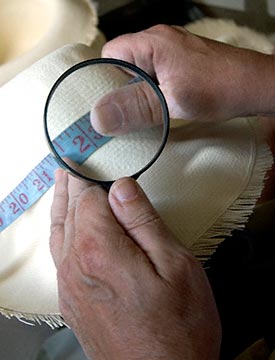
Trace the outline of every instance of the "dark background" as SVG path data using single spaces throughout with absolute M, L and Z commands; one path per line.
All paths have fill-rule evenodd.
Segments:
M 193 20 L 200 18 L 202 15 L 201 11 L 189 0 L 182 1 L 176 0 L 137 0 L 118 8 L 100 17 L 99 27 L 108 39 L 111 39 L 124 33 L 140 31 L 156 24 L 164 23 L 163 24 L 183 25 Z

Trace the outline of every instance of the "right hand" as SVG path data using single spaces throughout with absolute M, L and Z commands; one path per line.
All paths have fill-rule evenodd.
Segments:
M 268 86 L 274 66 L 274 57 L 249 50 L 235 47 L 215 41 L 193 35 L 182 28 L 177 28 L 164 25 L 157 25 L 147 30 L 132 34 L 123 35 L 107 43 L 104 47 L 102 53 L 103 57 L 115 58 L 127 61 L 136 65 L 144 70 L 157 80 L 166 99 L 171 117 L 198 121 L 219 121 L 241 116 L 275 113 L 275 107 L 273 100 L 272 87 Z M 160 118 L 152 108 L 152 100 L 144 91 L 144 81 L 120 89 L 104 97 L 99 103 L 92 113 L 91 120 L 93 127 L 100 133 L 104 135 L 118 135 L 126 133 L 133 129 L 151 126 L 158 123 Z M 104 105 L 111 104 L 114 111 Z M 136 104 L 133 103 L 132 98 L 137 99 Z M 130 93 L 134 92 L 133 98 Z

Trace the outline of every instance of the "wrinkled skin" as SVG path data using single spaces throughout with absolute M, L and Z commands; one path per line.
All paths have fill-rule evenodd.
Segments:
M 191 121 L 221 121 L 240 116 L 264 114 L 269 115 L 275 115 L 275 104 L 274 100 L 275 92 L 275 63 L 274 56 L 262 54 L 255 51 L 235 47 L 212 40 L 196 36 L 183 29 L 174 28 L 164 25 L 159 25 L 138 33 L 123 35 L 107 43 L 103 48 L 102 56 L 124 60 L 139 66 L 157 80 L 168 104 L 171 118 L 180 118 Z M 118 108 L 122 107 L 125 115 L 120 126 L 114 127 L 113 121 L 109 124 L 106 108 L 104 108 L 104 116 L 100 116 L 103 108 L 95 109 L 91 116 L 92 123 L 96 130 L 103 134 L 110 135 L 116 135 L 125 133 L 133 127 L 138 126 L 142 128 L 149 125 L 156 124 L 161 117 L 155 116 L 154 105 L 149 94 L 144 93 L 144 84 L 140 82 L 121 90 L 116 98 L 115 94 L 103 99 L 103 104 L 110 103 Z M 137 103 L 129 102 L 130 98 L 137 99 Z M 128 99 L 129 112 L 125 111 Z M 137 122 L 140 113 L 143 120 Z M 146 115 L 144 109 L 149 109 Z
M 66 322 L 72 327 L 88 356 L 94 360 L 103 359 L 182 359 L 218 359 L 220 342 L 220 323 L 212 293 L 203 269 L 197 261 L 186 249 L 181 246 L 161 220 L 141 189 L 134 180 L 125 178 L 118 180 L 112 187 L 108 197 L 106 192 L 97 186 L 91 186 L 66 174 L 63 170 L 57 170 L 55 194 L 52 210 L 51 249 L 57 269 L 60 308 Z
M 162 221 L 139 186 L 131 179 L 120 179 L 112 187 L 108 196 L 101 188 L 89 185 L 69 176 L 62 169 L 56 172 L 56 185 L 52 211 L 52 220 L 50 246 L 57 270 L 60 309 L 65 319 L 75 332 L 87 355 L 94 360 L 111 359 L 181 359 L 218 360 L 221 337 L 221 329 L 216 307 L 208 281 L 200 264 L 186 249 L 182 247 Z M 247 50 L 236 48 L 192 35 L 188 32 L 161 25 L 136 34 L 124 35 L 106 44 L 103 50 L 102 56 L 122 59 L 136 64 L 157 79 L 167 100 L 171 117 L 189 120 L 219 121 L 238 116 L 262 114 L 268 116 L 275 114 L 275 104 L 274 57 Z M 92 115 L 92 123 L 98 131 L 107 134 L 125 133 L 134 126 L 130 118 L 125 117 L 120 125 L 114 129 L 113 124 L 96 121 L 100 116 L 100 106 Z M 274 142 L 274 128 L 268 119 L 263 122 L 270 143 Z M 139 98 L 141 102 L 134 110 L 147 106 L 148 98 L 144 92 Z M 144 90 L 135 86 L 131 89 L 135 91 Z M 155 119 L 149 119 L 150 125 L 155 124 Z M 140 122 L 138 126 L 149 126 Z

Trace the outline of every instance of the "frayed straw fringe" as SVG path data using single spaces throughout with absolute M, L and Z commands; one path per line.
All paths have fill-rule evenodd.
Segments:
M 249 121 L 255 135 L 254 171 L 252 176 L 243 192 L 240 196 L 226 211 L 216 222 L 199 240 L 191 249 L 199 260 L 203 263 L 213 254 L 219 244 L 223 241 L 225 237 L 230 235 L 233 230 L 238 229 L 243 229 L 256 204 L 257 200 L 260 196 L 263 189 L 267 171 L 272 167 L 273 161 L 273 157 L 269 148 L 264 142 L 260 131 L 257 131 L 257 126 L 254 119 Z M 23 313 L 12 310 L 4 309 L 0 307 L 0 313 L 8 318 L 14 317 L 25 324 L 32 325 L 40 324 L 43 322 L 47 324 L 53 329 L 58 328 L 63 326 L 67 326 L 61 315 L 49 315 Z
M 40 324 L 45 323 L 50 326 L 53 330 L 60 327 L 65 326 L 67 326 L 61 315 L 48 315 L 50 314 L 45 315 L 39 314 L 23 313 L 12 310 L 4 309 L 0 307 L 0 313 L 6 317 L 6 318 L 10 319 L 14 317 L 21 322 L 27 325 L 34 326 Z
M 206 233 L 201 236 L 198 242 L 191 247 L 191 250 L 203 265 L 215 251 L 220 243 L 224 240 L 226 236 L 230 236 L 233 230 L 239 230 L 243 229 L 257 202 L 263 190 L 266 178 L 267 171 L 270 170 L 273 164 L 273 156 L 268 146 L 263 139 L 262 133 L 255 119 L 248 120 L 248 121 L 255 136 L 254 147 L 254 161 L 252 175 L 246 187 L 243 192 L 221 216 L 217 220 Z

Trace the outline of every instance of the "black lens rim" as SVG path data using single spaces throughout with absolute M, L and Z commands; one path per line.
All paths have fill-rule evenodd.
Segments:
M 130 176 L 132 178 L 136 180 L 156 162 L 163 150 L 167 142 L 169 131 L 170 123 L 168 107 L 164 96 L 157 83 L 153 79 L 153 78 L 144 71 L 135 65 L 122 60 L 110 58 L 97 58 L 93 59 L 89 59 L 76 64 L 71 67 L 60 76 L 53 85 L 47 97 L 45 104 L 43 118 L 45 137 L 52 153 L 61 167 L 65 169 L 74 176 L 86 181 L 98 184 L 108 190 L 115 181 L 116 180 L 100 180 L 85 176 L 68 165 L 57 152 L 50 138 L 48 128 L 48 121 L 47 121 L 50 102 L 58 86 L 70 75 L 74 72 L 84 67 L 97 64 L 108 64 L 127 69 L 138 74 L 139 77 L 147 82 L 155 92 L 160 100 L 163 116 L 163 124 L 164 128 L 161 143 L 155 155 L 145 166 L 135 173 Z

